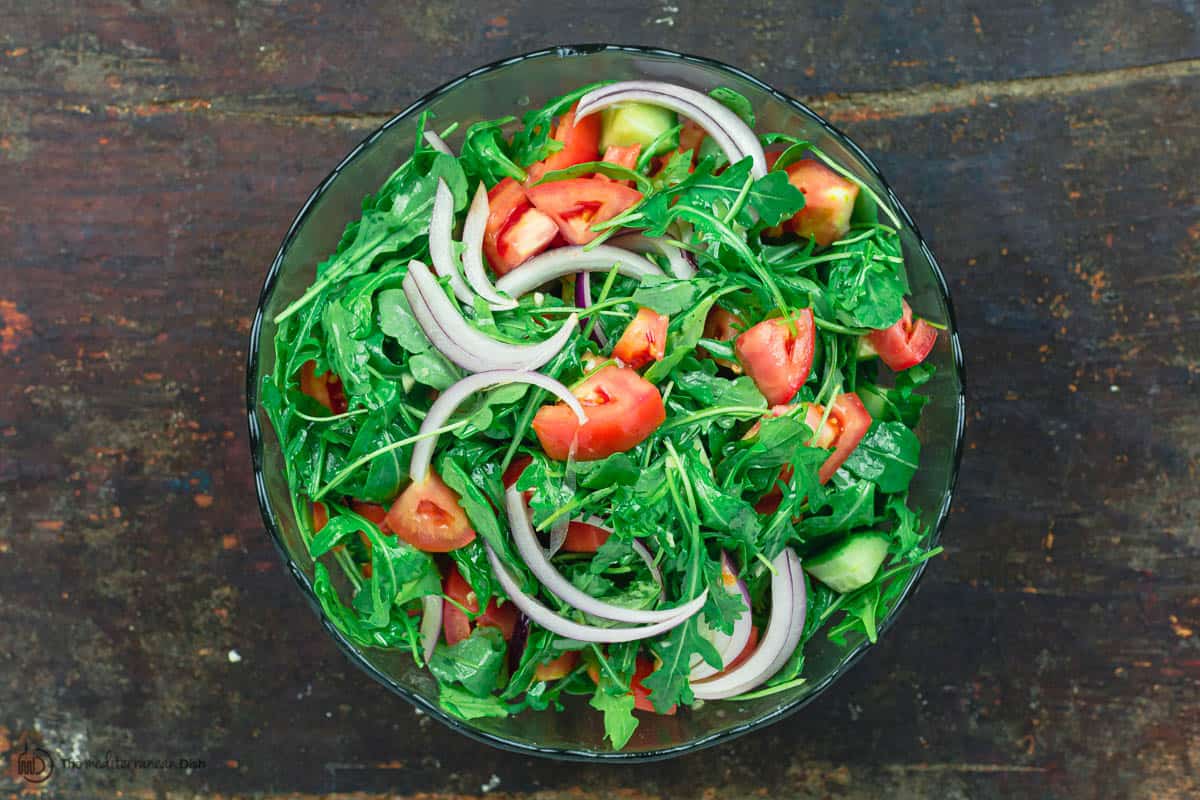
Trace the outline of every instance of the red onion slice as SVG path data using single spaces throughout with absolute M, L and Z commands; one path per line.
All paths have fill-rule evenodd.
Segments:
M 661 255 L 667 258 L 670 270 L 676 278 L 687 280 L 693 278 L 696 273 L 695 267 L 685 253 L 681 249 L 670 244 L 663 238 L 645 236 L 638 233 L 620 235 L 608 241 L 611 245 L 639 253 L 652 253 Z
M 454 262 L 452 232 L 454 221 L 454 202 L 452 193 L 445 181 L 439 177 L 437 185 L 431 216 L 429 235 L 430 256 L 434 269 L 440 277 L 449 278 L 451 288 L 457 298 L 466 305 L 473 304 L 474 296 L 459 274 Z
M 737 577 L 737 571 L 731 557 L 723 551 L 721 561 L 723 583 L 742 598 L 744 611 L 734 623 L 734 630 L 729 634 L 709 628 L 702 617 L 698 623 L 701 634 L 711 642 L 721 656 L 722 668 L 728 665 L 739 655 L 749 642 L 752 626 L 751 599 L 746 584 Z M 721 669 L 715 668 L 698 656 L 693 659 L 689 678 L 695 682 L 715 675 Z
M 580 308 L 589 308 L 593 302 L 590 283 L 590 272 L 583 271 L 576 274 L 575 295 L 576 306 Z M 591 338 L 603 349 L 607 347 L 607 338 L 603 332 L 597 319 L 592 326 Z M 580 320 L 581 330 L 585 330 L 588 324 L 587 320 Z
M 587 250 L 582 246 L 567 246 L 554 249 L 534 257 L 499 279 L 495 287 L 515 299 L 548 282 L 576 272 L 606 271 L 616 266 L 620 274 L 636 278 L 662 274 L 661 269 L 649 260 L 623 249 L 602 244 Z
M 703 129 L 725 153 L 732 165 L 748 155 L 752 160 L 751 174 L 756 178 L 764 177 L 767 172 L 765 155 L 761 143 L 750 127 L 731 110 L 712 98 L 698 91 L 671 83 L 651 81 L 624 81 L 601 87 L 581 97 L 575 114 L 577 120 L 603 109 L 624 102 L 640 102 L 667 108 L 689 118 Z
M 581 425 L 586 423 L 587 417 L 579 400 L 561 383 L 541 373 L 516 370 L 493 370 L 472 375 L 460 380 L 443 391 L 429 408 L 417 434 L 423 435 L 442 427 L 467 398 L 486 389 L 505 384 L 524 383 L 533 385 L 552 393 L 572 409 Z M 427 477 L 438 436 L 431 436 L 421 439 L 414 445 L 410 465 L 409 476 L 415 482 L 423 481 Z
M 548 591 L 578 610 L 593 616 L 627 623 L 646 624 L 672 620 L 681 616 L 690 617 L 702 608 L 707 598 L 707 589 L 694 599 L 677 608 L 654 610 L 633 609 L 616 605 L 594 598 L 576 587 L 555 568 L 542 550 L 530 521 L 522 492 L 511 486 L 506 492 L 506 507 L 514 544 L 529 569 Z
M 773 562 L 775 573 L 771 582 L 772 609 L 764 637 L 751 657 L 734 669 L 709 680 L 693 683 L 691 687 L 695 698 L 705 700 L 729 698 L 753 689 L 775 674 L 793 653 L 803 632 L 807 601 L 804 578 L 799 559 L 790 548 L 786 548 Z
M 467 281 L 475 292 L 489 303 L 493 309 L 502 310 L 514 308 L 518 305 L 514 300 L 498 293 L 495 287 L 487 276 L 483 258 L 483 242 L 490 209 L 487 189 L 481 181 L 477 189 L 464 224 L 463 239 L 465 246 L 463 257 L 463 270 Z
M 484 545 L 494 572 L 511 601 L 531 620 L 551 632 L 563 637 L 580 641 L 598 643 L 616 643 L 640 640 L 659 635 L 685 622 L 689 615 L 684 614 L 659 623 L 634 627 L 606 628 L 578 623 L 561 616 L 545 606 L 522 590 L 492 548 L 485 543 Z
M 420 633 L 424 663 L 428 665 L 438 642 L 442 625 L 443 607 L 444 603 L 440 595 L 427 595 L 422 598 L 422 617 L 420 627 Z
M 402 287 L 418 325 L 437 350 L 455 364 L 476 372 L 483 371 L 484 366 L 476 369 L 474 365 L 482 364 L 481 360 L 458 345 L 442 328 L 414 283 L 406 277 L 402 283 Z
M 453 154 L 446 142 L 437 134 L 431 131 L 426 130 L 423 134 L 425 140 L 431 148 L 438 152 L 446 155 L 453 156 Z
M 443 355 L 459 366 L 474 373 L 494 369 L 535 369 L 546 363 L 565 346 L 573 334 L 578 317 L 573 313 L 553 336 L 539 343 L 517 345 L 499 341 L 473 327 L 461 314 L 423 263 L 414 260 L 410 262 L 408 274 L 404 280 L 404 287 L 413 286 L 428 308 L 433 324 L 427 324 L 414 306 L 414 314 L 422 329 Z M 441 343 L 448 338 L 454 347 L 443 347 Z M 438 336 L 437 328 L 445 335 Z

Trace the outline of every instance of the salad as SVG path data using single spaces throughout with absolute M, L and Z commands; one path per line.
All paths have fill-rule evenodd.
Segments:
M 750 699 L 789 689 L 805 681 L 805 650 L 816 636 L 842 646 L 861 633 L 872 641 L 914 567 L 938 552 L 906 493 L 919 464 L 918 424 L 938 328 L 911 309 L 898 221 L 872 191 L 812 143 L 781 133 L 755 133 L 755 112 L 744 96 L 723 87 L 706 94 L 673 84 L 638 81 L 588 85 L 522 115 L 435 130 L 430 114 L 420 116 L 414 151 L 369 197 L 306 291 L 277 315 L 274 372 L 264 378 L 261 401 L 281 443 L 294 515 L 315 566 L 314 590 L 331 624 L 359 646 L 400 650 L 431 672 L 446 712 L 467 719 L 560 709 L 572 701 L 594 707 L 614 749 L 627 744 L 642 714 L 684 714 L 700 703 Z

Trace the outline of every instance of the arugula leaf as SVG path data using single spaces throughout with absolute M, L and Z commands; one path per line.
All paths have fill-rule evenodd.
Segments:
M 609 692 L 606 687 L 607 677 L 603 677 L 588 705 L 603 713 L 605 735 L 614 749 L 619 750 L 626 745 L 638 727 L 639 721 L 633 714 L 634 706 L 634 696 L 629 692 L 614 694 Z
M 875 421 L 843 467 L 852 474 L 875 483 L 885 493 L 901 492 L 906 489 L 918 466 L 920 443 L 915 434 L 901 422 L 883 422 Z
M 880 247 L 881 237 L 887 236 L 878 230 L 878 236 L 846 244 L 835 243 L 830 250 L 839 257 L 830 265 L 828 286 L 834 305 L 849 324 L 865 328 L 882 329 L 889 327 L 901 318 L 903 298 L 908 288 L 902 267 L 888 260 L 892 249 Z
M 379 326 L 383 333 L 393 338 L 407 351 L 414 354 L 425 352 L 433 346 L 419 326 L 414 316 L 406 295 L 402 289 L 387 289 L 378 293 L 377 300 L 379 319 Z
M 748 194 L 746 202 L 757 214 L 761 223 L 770 226 L 777 225 L 784 220 L 790 218 L 805 207 L 805 195 L 789 182 L 787 174 L 783 172 L 771 172 L 754 182 Z
M 439 705 L 447 712 L 462 719 L 467 720 L 489 717 L 507 717 L 510 713 L 508 708 L 500 698 L 490 695 L 480 697 L 452 686 L 443 686 L 439 687 Z
M 677 279 L 664 275 L 648 275 L 642 279 L 639 287 L 633 292 L 632 299 L 636 305 L 649 308 L 659 314 L 667 316 L 676 314 L 695 305 L 699 298 L 715 287 L 715 282 L 701 278 L 696 278 L 685 280 Z
M 554 99 L 542 107 L 528 111 L 522 116 L 522 128 L 513 135 L 512 142 L 512 153 L 518 163 L 528 166 L 547 157 L 562 148 L 562 143 L 551 138 L 555 119 L 567 111 L 583 95 L 604 84 L 594 83 L 579 88 Z
M 409 361 L 408 366 L 415 381 L 438 390 L 444 390 L 461 378 L 459 371 L 448 359 L 435 349 L 430 349 L 413 355 Z
M 388 625 L 396 598 L 405 584 L 421 577 L 433 568 L 430 556 L 394 536 L 384 536 L 377 527 L 364 519 L 366 536 L 371 545 L 372 577 L 355 598 L 355 606 L 366 615 L 368 625 L 379 628 Z
M 636 184 L 637 190 L 645 194 L 653 190 L 653 185 L 649 179 L 637 172 L 626 167 L 606 161 L 591 161 L 578 164 L 562 169 L 546 172 L 533 186 L 551 182 L 591 176 L 598 173 L 614 180 L 631 180 Z
M 364 524 L 370 525 L 371 523 L 356 515 L 342 514 L 327 521 L 325 525 L 312 540 L 309 545 L 310 556 L 315 560 L 320 557 L 344 541 L 347 536 L 361 530 L 365 530 Z
M 807 536 L 824 536 L 848 531 L 858 527 L 872 525 L 875 521 L 875 484 L 866 480 L 862 480 L 827 495 L 826 500 L 832 511 L 827 515 L 819 516 L 806 515 L 799 526 L 801 534 Z
M 725 293 L 732 291 L 732 287 L 712 293 L 687 313 L 673 320 L 668 331 L 668 349 L 663 359 L 654 363 L 644 372 L 644 377 L 652 383 L 657 383 L 670 373 L 685 357 L 694 351 L 703 333 L 704 324 L 708 314 L 716 300 Z
M 511 122 L 515 119 L 511 116 L 495 120 L 476 122 L 466 130 L 459 158 L 466 171 L 479 177 L 490 189 L 506 177 L 522 182 L 527 178 L 527 173 L 510 158 L 509 149 L 501 129 L 505 125 Z
M 330 365 L 350 394 L 362 394 L 370 388 L 370 377 L 367 367 L 369 360 L 369 354 L 363 341 L 353 336 L 352 332 L 357 323 L 356 319 L 346 307 L 339 302 L 335 301 L 326 305 L 321 324 L 326 334 L 327 354 Z
M 438 644 L 429 663 L 430 670 L 442 685 L 458 683 L 468 692 L 478 697 L 489 695 L 497 686 L 500 674 L 505 665 L 507 645 L 500 630 L 489 626 L 481 626 L 474 629 L 469 636 L 453 645 Z
M 710 96 L 737 114 L 749 127 L 754 128 L 756 120 L 752 106 L 747 98 L 740 93 L 727 87 L 721 86 L 713 89 L 709 92 Z

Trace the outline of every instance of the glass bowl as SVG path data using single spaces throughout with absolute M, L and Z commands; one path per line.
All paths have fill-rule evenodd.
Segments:
M 313 567 L 292 515 L 279 445 L 258 400 L 262 377 L 273 369 L 275 325 L 270 320 L 312 282 L 315 264 L 334 249 L 347 222 L 359 215 L 361 200 L 412 152 L 416 116 L 425 109 L 435 113 L 440 124 L 459 121 L 460 132 L 474 121 L 509 115 L 597 79 L 652 79 L 674 82 L 705 90 L 724 84 L 747 96 L 757 111 L 759 131 L 782 131 L 814 142 L 868 185 L 890 205 L 904 223 L 901 233 L 915 307 L 946 328 L 931 357 L 938 374 L 924 389 L 931 397 L 917 432 L 923 444 L 922 463 L 910 490 L 913 504 L 933 527 L 935 544 L 948 514 L 960 457 L 965 415 L 961 353 L 947 286 L 934 257 L 910 217 L 873 163 L 857 145 L 810 109 L 742 71 L 714 61 L 663 50 L 609 45 L 584 45 L 542 50 L 481 67 L 435 90 L 403 110 L 354 148 L 308 198 L 293 222 L 267 274 L 251 332 L 247 380 L 248 416 L 257 493 L 264 521 L 291 573 L 319 616 L 320 608 L 312 589 Z M 713 702 L 669 716 L 642 714 L 638 731 L 623 750 L 614 752 L 604 740 L 601 717 L 579 697 L 562 712 L 527 712 L 510 718 L 463 721 L 445 714 L 437 704 L 435 682 L 405 654 L 360 647 L 348 641 L 322 616 L 324 627 L 352 661 L 389 689 L 453 728 L 483 742 L 525 754 L 580 760 L 638 761 L 670 757 L 727 740 L 784 717 L 811 702 L 854 665 L 870 646 L 863 637 L 852 638 L 845 649 L 815 636 L 806 653 L 808 683 L 789 691 L 747 702 Z M 887 632 L 929 562 L 914 570 L 895 609 L 879 624 L 880 636 Z

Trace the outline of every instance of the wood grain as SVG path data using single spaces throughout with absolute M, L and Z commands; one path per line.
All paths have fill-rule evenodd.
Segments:
M 42 794 L 66 797 L 309 797 L 328 792 L 448 798 L 920 797 L 1183 798 L 1200 794 L 1200 591 L 1196 588 L 1200 382 L 1200 36 L 1192 4 L 926 5 L 903 10 L 813 10 L 817 25 L 782 3 L 757 2 L 735 15 L 721 3 L 611 4 L 583 15 L 562 3 L 500 4 L 482 16 L 471 4 L 159 3 L 0 3 L 0 366 L 0 588 L 0 752 L 39 740 L 55 752 L 206 759 L 196 771 L 60 770 Z M 243 414 L 243 353 L 261 277 L 293 212 L 331 165 L 385 115 L 467 67 L 554 42 L 604 39 L 667 46 L 731 61 L 809 99 L 874 155 L 938 252 L 951 282 L 968 360 L 970 439 L 946 547 L 896 630 L 840 684 L 799 716 L 718 749 L 660 764 L 613 769 L 528 761 L 475 744 L 433 723 L 358 674 L 333 647 L 281 568 L 254 506 Z M 0 788 L 22 791 L 13 773 Z

